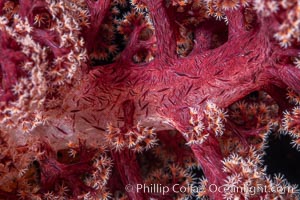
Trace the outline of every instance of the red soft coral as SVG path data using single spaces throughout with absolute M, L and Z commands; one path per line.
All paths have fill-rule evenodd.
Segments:
M 34 178 L 32 185 L 16 186 L 10 182 L 11 188 L 0 188 L 0 197 L 9 198 L 17 191 L 20 199 L 33 198 L 60 198 L 90 199 L 127 198 L 131 199 L 204 197 L 208 195 L 211 199 L 236 198 L 270 198 L 274 196 L 292 199 L 298 198 L 295 193 L 271 194 L 264 192 L 235 194 L 222 191 L 214 192 L 209 190 L 209 183 L 221 187 L 244 182 L 254 187 L 261 183 L 270 186 L 278 182 L 267 177 L 261 160 L 269 133 L 289 133 L 294 139 L 293 144 L 298 147 L 299 107 L 294 107 L 300 97 L 299 42 L 300 32 L 299 2 L 263 0 L 174 0 L 170 1 L 158 0 L 97 0 L 37 1 L 22 0 L 18 1 L 2 0 L 0 4 L 0 81 L 0 129 L 2 137 L 8 138 L 2 149 L 8 148 L 10 142 L 15 140 L 13 148 L 21 146 L 31 149 L 26 155 L 38 154 L 30 159 L 27 168 L 41 175 Z M 169 192 L 165 197 L 161 194 L 135 190 L 125 191 L 126 184 L 136 185 L 162 183 L 171 188 L 174 183 L 186 188 L 189 184 L 202 190 L 183 193 Z M 5 182 L 9 172 L 15 178 L 16 172 L 5 165 L 7 159 L 0 157 L 3 169 L 0 175 L 0 181 Z M 195 184 L 195 165 L 200 165 L 205 177 Z M 66 161 L 59 160 L 58 154 L 69 149 L 70 154 Z M 42 142 L 38 149 L 32 150 L 32 137 Z M 111 163 L 108 155 L 114 160 L 115 173 L 110 173 Z M 21 175 L 17 181 L 28 182 L 28 176 Z M 291 186 L 280 177 L 280 185 Z M 158 151 L 164 152 L 165 160 L 160 157 Z M 110 153 L 100 150 L 106 146 Z M 165 151 L 173 147 L 173 152 Z M 257 92 L 257 96 L 248 95 Z M 167 137 L 172 141 L 168 144 Z

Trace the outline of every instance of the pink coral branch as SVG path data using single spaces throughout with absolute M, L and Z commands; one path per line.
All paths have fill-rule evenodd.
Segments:
M 104 19 L 106 15 L 109 10 L 111 4 L 111 0 L 101 0 L 95 1 L 91 0 L 87 0 L 87 4 L 90 14 L 90 20 L 93 22 L 88 29 L 91 31 L 87 31 L 85 32 L 89 34 L 85 36 L 87 45 L 86 45 L 88 50 L 90 50 L 94 47 L 96 38 L 99 33 L 99 29 L 102 24 Z
M 204 24 L 203 26 L 205 27 L 201 27 L 197 29 L 196 28 L 195 35 L 195 40 L 194 38 L 195 45 L 193 49 L 191 54 L 189 55 L 195 55 L 203 52 L 210 49 L 211 48 L 212 36 L 210 29 L 214 27 L 210 27 L 209 30 L 207 26 L 206 28 Z
M 156 36 L 157 40 L 157 59 L 161 59 L 163 61 L 170 58 L 175 58 L 176 56 L 176 42 L 175 33 L 173 27 L 174 27 L 174 23 L 172 20 L 172 13 L 168 11 L 165 5 L 164 6 L 164 1 L 160 0 L 158 1 L 144 0 L 144 1 L 147 6 L 148 7 L 155 31 Z
M 69 49 L 65 48 L 63 48 L 59 47 L 59 44 L 55 42 L 57 35 L 54 33 L 50 31 L 38 29 L 34 29 L 32 34 L 33 34 L 34 39 L 35 39 L 41 43 L 41 44 L 46 45 L 51 49 L 55 57 L 60 57 L 69 53 Z
M 256 50 L 256 44 L 259 43 L 261 38 L 254 35 L 245 35 L 238 39 L 227 43 L 217 49 L 211 50 L 199 55 L 182 59 L 174 60 L 172 65 L 163 65 L 165 70 L 163 72 L 159 69 L 162 65 L 157 59 L 142 68 L 136 67 L 125 68 L 120 68 L 118 63 L 105 67 L 98 67 L 90 72 L 89 85 L 94 82 L 103 87 L 110 88 L 111 93 L 124 98 L 130 97 L 136 99 L 137 113 L 145 113 L 140 116 L 142 121 L 151 116 L 158 119 L 162 116 L 173 119 L 180 124 L 188 122 L 184 113 L 188 111 L 187 107 L 192 106 L 203 105 L 205 101 L 210 99 L 220 107 L 226 107 L 250 93 L 258 90 L 272 80 L 263 65 L 259 65 L 256 63 L 264 63 L 268 57 L 263 53 Z M 131 90 L 138 91 L 142 89 L 147 92 L 136 94 L 130 93 Z M 232 49 L 228 51 L 232 46 L 240 46 L 241 48 Z M 97 89 L 90 89 L 91 94 L 96 93 Z M 99 93 L 97 95 L 104 97 L 108 95 Z M 105 113 L 110 111 L 106 108 L 103 109 Z M 135 84 L 130 86 L 128 81 Z M 148 105 L 143 109 L 144 103 Z M 248 70 L 240 70 L 241 67 Z M 112 74 L 107 77 L 106 74 Z M 181 83 L 179 85 L 172 83 Z M 108 113 L 105 116 L 111 115 Z M 141 102 L 144 102 L 142 106 Z
M 244 9 L 243 7 L 236 10 L 230 10 L 225 12 L 228 22 L 228 28 L 229 40 L 233 39 L 233 38 L 246 33 L 245 21 L 244 16 Z
M 223 166 L 221 161 L 223 158 L 220 148 L 220 145 L 216 138 L 210 136 L 208 140 L 204 144 L 200 145 L 194 145 L 191 147 L 204 173 L 210 184 L 214 184 L 218 187 L 222 186 L 226 177 L 226 172 L 225 174 L 222 170 Z M 218 192 L 210 192 L 209 196 L 213 199 L 222 199 L 222 193 Z
M 153 37 L 152 36 L 150 40 L 143 41 L 145 40 L 140 40 L 139 35 L 140 37 L 141 32 L 148 26 L 146 24 L 142 24 L 140 25 L 135 27 L 131 34 L 130 33 L 129 40 L 125 48 L 120 54 L 118 59 L 117 60 L 118 62 L 123 63 L 130 62 L 129 66 L 130 65 L 133 65 L 133 57 L 140 49 L 150 50 L 152 45 L 154 45 Z
M 295 66 L 287 65 L 285 66 L 284 66 L 278 70 L 278 74 L 277 74 L 285 84 L 291 88 L 298 93 L 300 93 L 300 86 L 299 82 L 300 78 L 300 73 L 299 68 L 298 70 Z
M 129 185 L 133 186 L 132 190 L 130 190 L 126 191 L 129 198 L 132 199 L 137 200 L 141 200 L 146 199 L 146 195 L 142 191 L 138 191 L 136 187 L 137 187 L 138 184 L 143 184 L 143 180 L 141 176 L 141 173 L 140 168 L 137 162 L 137 159 L 136 154 L 129 150 L 125 150 L 121 152 L 112 152 L 112 155 L 116 162 L 115 164 L 118 171 L 121 177 L 122 182 L 124 186 L 124 187 Z

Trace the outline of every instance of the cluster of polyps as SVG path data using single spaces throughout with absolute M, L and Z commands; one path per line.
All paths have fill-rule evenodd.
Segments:
M 300 124 L 299 126 L 300 120 L 300 97 L 298 94 L 291 90 L 289 90 L 287 98 L 289 99 L 290 103 L 294 104 L 295 105 L 292 110 L 288 111 L 287 109 L 283 114 L 282 125 L 283 129 L 282 133 L 290 135 L 292 139 L 292 143 L 293 147 L 297 148 L 298 151 L 300 148 Z
M 227 20 L 227 18 L 224 11 L 233 9 L 237 9 L 240 7 L 246 6 L 249 5 L 249 1 L 247 0 L 222 0 L 224 1 L 218 0 L 215 1 L 211 0 L 205 0 L 208 10 L 207 9 L 207 14 L 214 17 L 218 20 L 224 19 Z
M 299 12 L 300 8 L 300 2 L 298 1 L 290 1 L 282 0 L 277 2 L 273 1 L 275 6 L 274 10 L 271 12 L 276 12 L 280 9 L 287 13 L 287 16 L 284 20 L 283 18 L 284 22 L 279 26 L 279 29 L 277 33 L 276 32 L 274 36 L 279 42 L 281 47 L 286 48 L 292 46 L 294 42 L 295 43 L 299 42 L 300 30 L 300 16 Z
M 45 101 L 45 96 L 47 85 L 44 74 L 46 70 L 47 65 L 46 52 L 46 48 L 42 48 L 30 35 L 32 31 L 32 28 L 29 24 L 27 19 L 23 20 L 17 15 L 14 16 L 15 24 L 12 26 L 8 26 L 9 20 L 2 16 L 0 21 L 3 23 L 0 27 L 1 32 L 14 40 L 19 44 L 21 44 L 21 52 L 28 56 L 28 61 L 25 62 L 21 69 L 17 69 L 24 72 L 28 75 L 20 78 L 11 87 L 14 96 L 18 96 L 15 101 L 11 102 L 3 109 L 1 107 L 1 113 L 0 122 L 8 128 L 20 128 L 21 131 L 27 133 L 44 122 L 39 111 L 42 107 Z M 16 66 L 11 65 L 11 70 Z M 9 64 L 6 69 L 8 71 Z M 11 77 L 12 81 L 15 78 Z
M 21 66 L 5 66 L 6 73 L 10 74 L 9 71 L 16 71 L 16 74 L 10 75 L 15 77 L 10 77 L 11 80 L 6 83 L 14 96 L 7 100 L 8 104 L 3 110 L 1 107 L 1 113 L 0 122 L 8 128 L 17 128 L 21 132 L 26 133 L 30 132 L 36 127 L 45 123 L 47 116 L 45 109 L 52 109 L 61 104 L 62 96 L 64 85 L 70 84 L 74 84 L 76 79 L 81 76 L 80 69 L 87 60 L 87 54 L 84 46 L 84 42 L 80 35 L 81 25 L 78 18 L 74 17 L 74 10 L 82 10 L 79 5 L 73 3 L 68 1 L 62 2 L 49 1 L 45 4 L 49 7 L 48 11 L 51 16 L 51 22 L 41 19 L 38 23 L 49 23 L 47 26 L 38 28 L 29 23 L 29 19 L 21 17 L 16 13 L 12 19 L 6 17 L 5 15 L 0 17 L 0 31 L 10 39 L 14 40 L 17 44 L 16 51 L 20 48 L 21 54 L 20 58 L 16 59 L 16 62 L 21 62 Z M 57 42 L 50 41 L 52 38 L 60 36 Z M 48 45 L 48 48 L 42 45 Z
M 293 140 L 292 141 L 293 146 L 297 148 L 298 150 L 300 147 L 300 111 L 300 107 L 298 106 L 293 108 L 292 112 L 286 111 L 285 113 L 284 111 L 283 126 L 285 131 L 291 136 Z
M 157 141 L 156 134 L 153 128 L 144 127 L 139 124 L 141 123 L 139 123 L 134 127 L 124 132 L 123 133 L 122 128 L 114 127 L 110 122 L 107 127 L 107 133 L 106 138 L 112 149 L 114 149 L 117 151 L 121 151 L 126 148 L 130 149 L 136 152 L 141 152 L 145 150 L 149 150 L 150 149 L 157 144 Z
M 190 108 L 190 113 L 191 117 L 189 121 L 189 124 L 194 127 L 190 131 L 183 133 L 186 138 L 188 142 L 186 143 L 189 145 L 198 144 L 202 144 L 208 138 L 210 133 L 214 133 L 216 136 L 220 136 L 223 134 L 225 127 L 224 122 L 225 124 L 226 117 L 227 115 L 225 111 L 217 107 L 214 103 L 208 101 L 205 109 L 204 112 L 204 116 L 202 119 L 198 109 L 192 108 Z
M 224 190 L 223 197 L 225 199 L 233 199 L 246 197 L 251 198 L 256 197 L 260 197 L 266 199 L 280 198 L 285 199 L 298 199 L 298 190 L 296 185 L 292 185 L 287 182 L 282 176 L 275 175 L 273 180 L 266 175 L 266 168 L 262 166 L 262 157 L 263 155 L 252 147 L 251 146 L 248 150 L 237 153 L 238 154 L 232 153 L 229 157 L 225 158 L 222 162 L 224 166 L 223 171 L 227 173 L 227 176 L 224 184 L 222 187 L 227 188 Z M 285 192 L 280 192 L 278 188 L 282 188 Z

